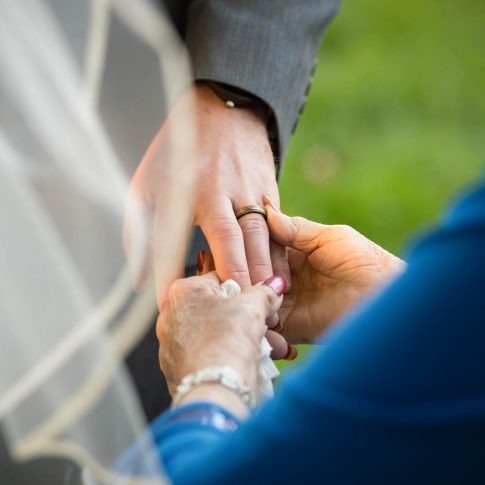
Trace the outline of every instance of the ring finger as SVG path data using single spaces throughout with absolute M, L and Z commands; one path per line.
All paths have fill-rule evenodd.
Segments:
M 248 213 L 239 218 L 238 221 L 242 231 L 246 256 L 251 282 L 253 284 L 263 281 L 272 276 L 273 274 L 269 244 L 269 231 L 265 219 L 261 214 L 253 213 Z

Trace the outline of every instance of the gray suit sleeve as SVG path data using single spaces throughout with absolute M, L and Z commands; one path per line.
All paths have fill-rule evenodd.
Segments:
M 283 157 L 290 137 L 294 130 L 305 103 L 316 63 L 316 58 L 321 36 L 340 6 L 340 0 L 193 0 L 187 9 L 186 42 L 192 59 L 195 78 L 222 82 L 242 89 L 258 97 L 273 110 L 277 129 L 279 159 Z

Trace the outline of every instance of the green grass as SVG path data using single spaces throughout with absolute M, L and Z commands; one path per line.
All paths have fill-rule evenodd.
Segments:
M 389 250 L 401 253 L 415 230 L 435 220 L 450 197 L 483 169 L 485 160 L 485 4 L 482 0 L 411 0 L 399 3 L 380 0 L 345 1 L 342 10 L 331 26 L 323 42 L 319 64 L 305 111 L 290 145 L 281 180 L 282 207 L 285 212 L 328 223 L 343 223 L 351 225 Z

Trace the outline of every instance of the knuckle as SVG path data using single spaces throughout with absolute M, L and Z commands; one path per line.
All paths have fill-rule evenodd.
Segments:
M 265 314 L 262 309 L 255 309 L 253 312 L 253 317 L 252 315 L 253 320 L 259 322 L 263 322 L 265 319 Z
M 186 306 L 207 297 L 208 293 L 207 289 L 205 286 L 194 284 L 192 279 L 180 279 L 173 282 L 169 290 L 168 299 L 171 302 L 172 306 L 178 306 L 182 305 Z
M 338 231 L 345 235 L 350 236 L 356 233 L 355 229 L 349 225 L 342 224 L 340 225 L 335 226 L 335 227 Z
M 186 291 L 186 285 L 182 279 L 178 279 L 173 282 L 170 287 L 168 292 L 168 296 L 169 298 L 178 297 Z
M 208 293 L 205 287 L 199 286 L 195 286 L 190 288 L 190 289 L 186 291 L 187 296 L 194 300 L 199 300 L 204 298 L 208 298 Z
M 268 231 L 267 224 L 261 216 L 257 215 L 248 214 L 248 215 L 240 219 L 239 223 L 244 233 L 251 236 L 268 237 Z
M 300 216 L 295 216 L 291 217 L 291 219 L 292 223 L 296 226 L 303 226 L 309 222 L 308 219 L 305 218 Z
M 294 232 L 292 242 L 298 241 L 304 245 L 308 245 L 317 240 L 320 234 L 318 228 L 320 225 L 312 222 L 305 218 L 298 216 L 296 216 L 291 219 L 294 228 Z
M 245 311 L 245 315 L 247 319 L 248 318 L 252 321 L 262 321 L 265 319 L 264 312 L 263 308 L 259 305 L 253 303 L 253 304 L 247 306 Z
M 273 275 L 271 260 L 270 257 L 265 257 L 264 255 L 253 256 L 250 265 L 252 270 L 258 270 L 258 272 L 265 275 L 265 279 Z
M 303 229 L 306 225 L 308 221 L 304 218 L 299 216 L 295 216 L 291 218 L 291 223 L 294 229 L 293 240 L 300 239 L 303 232 Z
M 173 282 L 169 289 L 167 296 L 163 305 L 161 308 L 166 307 L 170 312 L 173 308 L 184 304 L 188 300 L 190 301 L 195 289 L 190 285 L 184 279 L 180 279 Z
M 266 306 L 267 307 L 271 307 L 274 303 L 277 300 L 278 296 L 273 290 L 268 289 L 268 291 L 265 291 L 264 298 L 264 302 Z
M 214 239 L 234 240 L 240 236 L 240 227 L 234 219 L 223 217 L 218 217 L 211 220 L 207 227 L 208 231 Z
M 277 298 L 277 297 L 276 293 L 272 290 L 268 288 L 263 293 L 261 298 L 261 302 L 260 306 L 261 312 L 266 313 L 272 307 L 275 302 Z
M 253 321 L 257 321 L 261 322 L 265 321 L 267 310 L 273 305 L 276 295 L 271 289 L 264 289 L 262 292 L 259 288 L 251 291 L 244 296 L 245 303 L 244 307 L 245 311 L 245 316 Z

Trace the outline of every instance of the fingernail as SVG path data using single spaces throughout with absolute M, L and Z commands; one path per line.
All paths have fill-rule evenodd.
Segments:
M 198 254 L 197 261 L 197 268 L 199 273 L 201 273 L 203 271 L 204 261 L 204 250 L 200 250 Z
M 271 198 L 266 195 L 263 195 L 263 200 L 264 204 L 266 204 L 270 205 L 272 209 L 279 213 L 282 211 L 274 204 L 274 203 L 271 199 Z
M 280 296 L 284 294 L 286 287 L 286 281 L 283 277 L 276 275 L 265 280 L 263 284 L 273 289 L 278 296 Z
M 278 333 L 281 333 L 283 330 L 283 325 L 281 321 L 279 321 L 277 325 L 270 330 L 272 330 Z
M 293 344 L 288 343 L 288 352 L 284 359 L 288 361 L 290 361 L 296 359 L 298 355 L 298 351 L 296 347 L 297 346 L 291 345 Z

